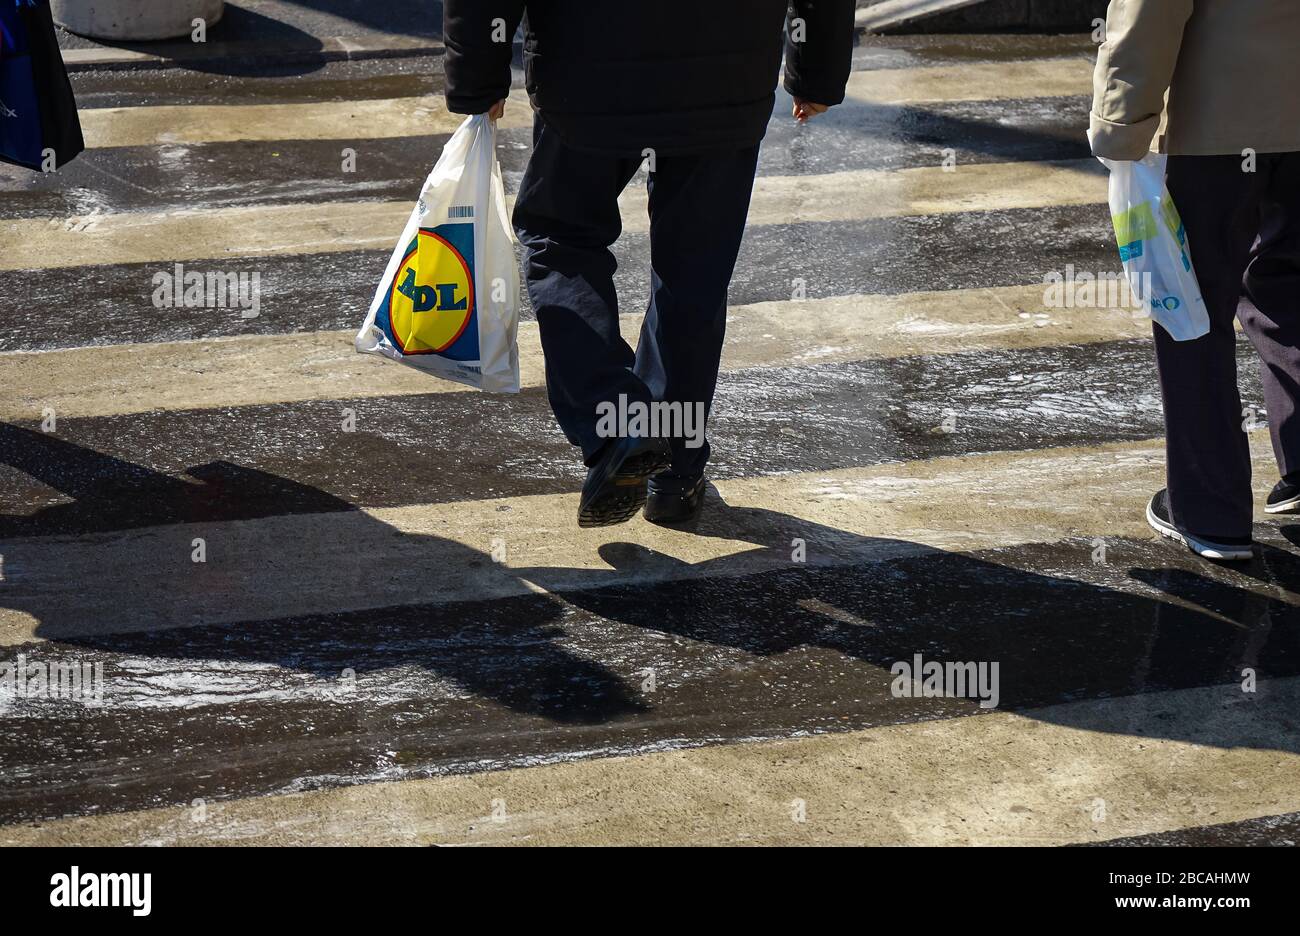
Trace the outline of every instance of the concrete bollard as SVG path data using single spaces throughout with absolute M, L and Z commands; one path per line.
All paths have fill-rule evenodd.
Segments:
M 193 31 L 193 19 L 202 18 L 209 28 L 221 18 L 225 0 L 51 0 L 51 9 L 56 22 L 73 32 L 90 38 L 120 40 L 148 40 L 174 38 L 188 35 Z

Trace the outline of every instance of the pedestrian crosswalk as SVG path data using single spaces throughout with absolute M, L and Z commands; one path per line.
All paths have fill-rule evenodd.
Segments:
M 106 416 L 159 409 L 174 410 L 256 405 L 262 403 L 462 392 L 460 387 L 353 353 L 353 329 L 212 338 L 205 341 L 171 341 L 62 348 L 9 355 L 0 374 L 0 417 L 18 420 L 35 418 L 46 406 L 67 417 Z M 724 369 L 834 363 L 945 352 L 1023 348 L 1144 338 L 1149 332 L 1149 320 L 1128 308 L 1059 309 L 1044 302 L 1045 288 L 1035 285 L 782 300 L 733 307 L 730 312 Z M 545 382 L 536 322 L 521 322 L 519 342 L 524 386 L 539 387 Z M 623 338 L 635 346 L 643 318 L 638 312 L 621 316 Z M 816 343 L 809 343 L 807 321 L 816 321 Z
M 0 843 L 347 842 L 689 842 L 1068 843 L 1161 833 L 1300 811 L 1292 777 L 1300 756 L 1287 720 L 1300 679 L 1300 538 L 1285 522 L 1260 527 L 1265 553 L 1254 573 L 1198 564 L 1150 536 L 1141 508 L 1162 480 L 1161 424 L 1145 318 L 1112 302 L 1062 309 L 1046 292 L 1045 274 L 1118 269 L 1105 210 L 1105 179 L 1080 142 L 1091 67 L 1086 51 L 965 58 L 861 48 L 847 103 L 806 128 L 788 126 L 779 100 L 734 287 L 712 444 L 714 485 L 700 529 L 579 530 L 573 520 L 582 468 L 550 419 L 535 321 L 521 323 L 522 394 L 488 397 L 352 352 L 351 339 L 420 182 L 458 121 L 435 95 L 317 99 L 254 77 L 231 82 L 229 100 L 95 107 L 82 115 L 90 150 L 58 180 L 0 177 L 0 660 L 98 661 L 106 674 L 97 708 L 0 700 Z M 1002 703 L 992 715 L 965 697 L 902 698 L 890 689 L 894 662 L 926 657 L 999 663 Z M 261 277 L 260 311 L 155 305 L 153 275 L 176 264 Z M 622 201 L 625 233 L 617 248 L 624 336 L 635 342 L 650 261 L 643 187 L 634 183 Z M 514 192 L 528 152 L 529 105 L 517 90 L 500 130 L 506 187 Z M 1266 432 L 1251 434 L 1260 491 L 1274 478 Z M 1243 403 L 1262 410 L 1250 350 L 1242 347 Z M 358 173 L 340 181 L 342 146 L 358 150 Z M 1240 691 L 1244 668 L 1260 678 L 1258 692 Z
M 12 220 L 7 225 L 14 244 L 0 260 L 0 270 L 82 267 L 88 254 L 104 264 L 168 263 L 233 256 L 266 257 L 287 254 L 318 254 L 379 247 L 393 240 L 412 210 L 409 202 L 350 201 L 287 205 L 85 215 L 60 224 L 46 219 Z M 756 183 L 749 219 L 752 227 L 805 223 L 858 221 L 876 218 L 1101 204 L 1106 198 L 1105 178 L 1097 161 L 974 164 L 957 173 L 954 166 L 796 176 L 763 176 Z M 633 185 L 620 200 L 624 232 L 645 233 L 649 228 L 646 188 Z
M 82 115 L 88 144 L 92 148 L 164 145 L 190 145 L 232 141 L 331 140 L 363 140 L 452 132 L 463 118 L 448 112 L 440 94 L 406 97 L 342 101 L 229 105 L 167 105 L 101 108 Z M 1089 73 L 1081 56 L 1006 62 L 860 71 L 851 78 L 848 94 L 851 101 L 862 104 L 907 104 L 1004 99 L 1031 89 L 1036 97 L 1081 95 L 1090 91 Z M 531 108 L 522 90 L 513 91 L 500 128 L 505 130 L 531 127 Z
M 251 620 L 266 622 L 339 611 L 463 602 L 490 598 L 791 570 L 792 539 L 805 539 L 803 566 L 834 567 L 920 555 L 1006 548 L 1052 539 L 1068 528 L 1082 561 L 1090 561 L 1092 539 L 1141 540 L 1146 528 L 1127 491 L 1115 489 L 1113 475 L 1131 476 L 1146 490 L 1160 486 L 1161 452 L 1158 442 L 1144 441 L 931 459 L 870 467 L 718 480 L 718 515 L 703 535 L 654 527 L 636 530 L 637 561 L 622 566 L 607 555 L 608 535 L 574 528 L 571 494 L 553 493 L 348 509 L 341 501 L 264 517 L 187 518 L 187 524 L 114 530 L 113 549 L 106 554 L 101 537 L 35 537 L 12 555 L 8 607 L 0 609 L 0 645 Z M 953 526 L 954 504 L 975 504 L 999 523 L 981 528 Z M 190 545 L 196 536 L 210 545 L 219 575 L 192 568 Z M 438 574 L 399 576 L 376 574 L 375 569 L 427 570 Z M 1051 504 L 1058 485 L 1073 491 L 1070 502 Z M 1266 447 L 1256 447 L 1257 465 L 1267 469 Z M 494 541 L 504 546 L 491 563 L 477 560 L 493 552 Z M 277 581 L 294 582 L 293 590 L 276 589 Z M 57 620 L 43 609 L 58 608 Z

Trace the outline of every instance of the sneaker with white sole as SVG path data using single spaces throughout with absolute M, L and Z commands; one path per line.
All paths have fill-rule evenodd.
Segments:
M 1191 533 L 1175 526 L 1169 514 L 1167 489 L 1162 489 L 1154 495 L 1147 508 L 1146 514 L 1149 525 L 1161 535 L 1186 545 L 1192 552 L 1206 559 L 1239 561 L 1253 559 L 1255 554 L 1253 540 L 1249 537 L 1242 538 L 1206 537 Z
M 1283 478 L 1275 486 L 1268 496 L 1265 507 L 1266 514 L 1283 514 L 1300 512 L 1300 482 Z

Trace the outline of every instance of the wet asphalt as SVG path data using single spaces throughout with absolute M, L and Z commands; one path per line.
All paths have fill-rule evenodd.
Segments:
M 352 506 L 381 507 L 572 491 L 583 471 L 551 417 L 544 388 L 527 389 L 504 408 L 491 396 L 467 392 L 142 413 L 62 420 L 56 439 L 39 431 L 39 422 L 0 425 L 0 462 L 23 469 L 10 482 L 0 536 L 37 536 L 316 511 L 321 501 L 336 498 Z M 1161 434 L 1162 421 L 1147 341 L 902 358 L 723 373 L 711 433 L 710 476 L 717 479 L 821 471 L 965 454 L 1149 439 Z M 1255 358 L 1243 342 L 1241 370 L 1256 374 L 1243 402 L 1263 410 Z M 171 480 L 186 473 L 205 480 L 203 488 Z M 356 414 L 356 431 L 341 430 L 346 410 Z M 213 485 L 230 489 L 226 497 L 204 492 Z M 456 471 L 448 472 L 448 452 L 455 452 Z

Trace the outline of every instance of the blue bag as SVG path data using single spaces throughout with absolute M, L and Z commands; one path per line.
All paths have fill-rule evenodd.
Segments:
M 53 166 L 57 169 L 85 149 L 71 86 L 59 51 L 51 13 L 45 0 L 0 0 L 0 160 L 39 171 L 44 168 L 46 150 L 53 154 Z

